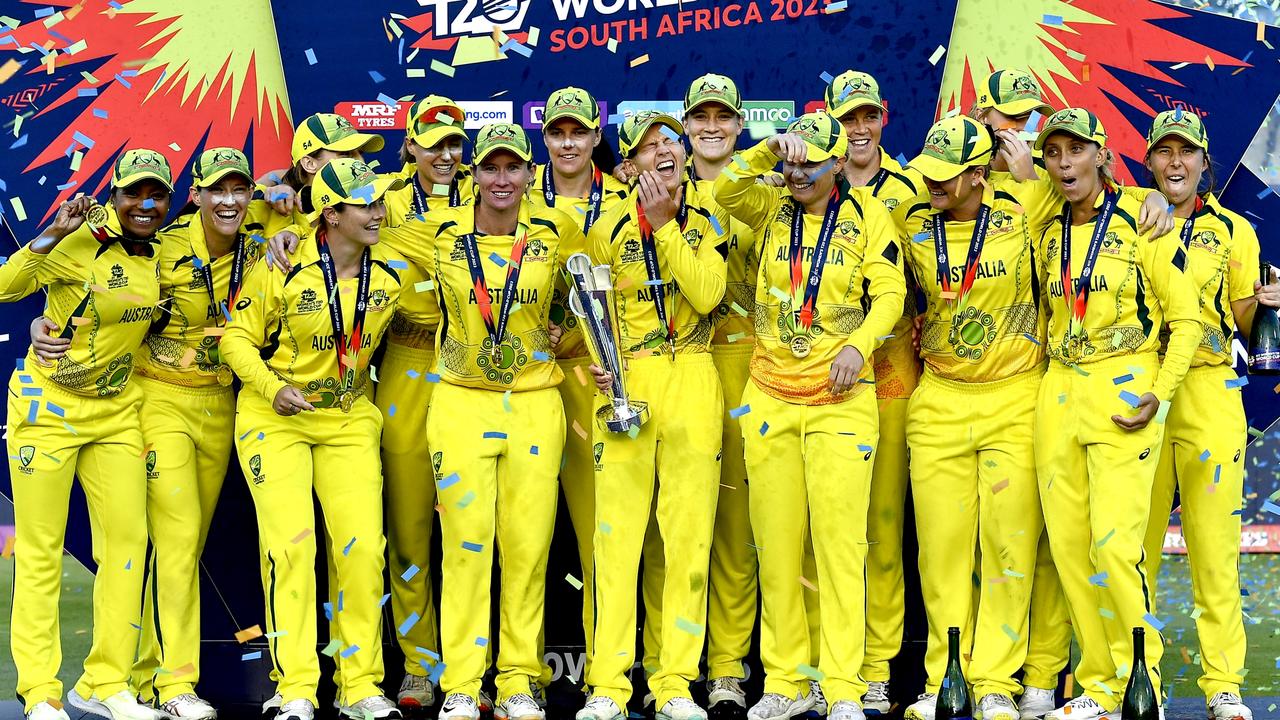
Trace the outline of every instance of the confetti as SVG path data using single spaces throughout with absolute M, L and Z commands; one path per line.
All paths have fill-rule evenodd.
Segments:
M 646 63 L 649 61 L 649 54 L 644 54 L 640 56 L 635 58 L 630 61 L 629 66 L 633 68 Z
M 747 414 L 751 411 L 750 404 L 730 409 L 729 413 L 730 417 L 735 419 Z
M 1140 397 L 1133 393 L 1128 391 L 1122 391 L 1119 395 L 1120 399 L 1135 409 L 1139 407 L 1141 401 Z
M 464 541 L 462 544 L 462 548 L 469 551 L 474 552 L 481 552 L 483 549 L 483 544 L 475 543 Z
M 1227 389 L 1234 389 L 1243 387 L 1248 385 L 1248 376 L 1241 376 L 1236 378 L 1226 380 L 1225 385 Z
M 457 483 L 460 479 L 456 471 L 436 482 L 439 490 L 445 489 Z
M 246 661 L 257 660 L 261 659 L 262 655 L 262 651 L 253 651 L 255 652 L 244 653 L 242 656 L 242 661 Z
M 1109 574 L 1105 571 L 1104 571 L 1097 574 L 1090 576 L 1089 579 L 1090 584 L 1100 587 L 1107 588 L 1106 581 Z
M 349 556 L 350 551 L 356 542 L 357 539 L 354 536 L 349 542 L 343 549 L 342 552 L 343 556 Z
M 403 581 L 408 582 L 419 573 L 420 569 L 415 565 L 410 565 L 400 577 Z
M 361 649 L 358 645 L 352 645 L 341 651 L 340 656 L 343 658 L 349 658 Z
M 1059 26 L 1063 25 L 1063 16 L 1046 14 L 1043 17 L 1042 24 L 1048 25 Z
M 1125 374 L 1112 379 L 1114 385 L 1120 385 L 1132 381 L 1135 377 L 1131 374 Z
M 769 428 L 769 424 L 767 422 L 763 422 L 759 430 L 759 434 L 762 436 L 766 434 Z
M 432 59 L 430 66 L 431 70 L 435 71 L 448 77 L 454 77 L 455 73 L 455 69 L 451 66 L 444 63 L 436 59 Z
M 821 682 L 826 676 L 818 669 L 807 664 L 799 664 L 796 669 L 797 672 L 815 681 Z
M 310 536 L 314 532 L 309 528 L 305 528 L 293 538 L 292 537 L 291 544 L 296 544 L 300 542 Z
M 1153 627 L 1158 633 L 1166 624 L 1149 612 L 1143 615 L 1143 620 Z
M 237 642 L 242 644 L 256 638 L 261 637 L 263 633 L 259 625 L 254 625 L 254 626 L 238 631 L 234 634 Z
M 930 65 L 936 65 L 946 52 L 946 48 L 939 44 L 935 50 L 929 58 Z
M 583 586 L 583 583 L 571 574 L 566 574 L 565 578 L 566 582 L 567 582 L 577 590 L 582 590 Z
M 419 614 L 415 611 L 409 614 L 403 622 L 399 625 L 397 629 L 400 635 L 404 636 L 416 625 L 420 618 Z
M 505 432 L 497 431 L 487 431 L 482 434 L 482 439 L 507 439 L 507 435 Z
M 702 626 L 682 617 L 677 617 L 676 622 L 676 627 L 682 631 L 694 636 L 701 636 L 703 630 Z

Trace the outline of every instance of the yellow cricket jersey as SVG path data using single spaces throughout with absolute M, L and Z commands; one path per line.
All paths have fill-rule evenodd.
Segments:
M 1167 323 L 1171 332 L 1166 357 L 1152 390 L 1162 400 L 1168 400 L 1186 373 L 1202 333 L 1195 290 L 1190 275 L 1184 272 L 1187 254 L 1174 233 L 1155 239 L 1138 235 L 1136 219 L 1141 202 L 1122 192 L 1099 247 L 1080 333 L 1073 337 L 1069 331 L 1072 314 L 1064 298 L 1061 259 L 1064 203 L 1038 240 L 1042 258 L 1041 279 L 1047 289 L 1048 317 L 1047 349 L 1052 360 L 1086 370 L 1089 364 L 1115 356 L 1155 353 L 1160 349 L 1160 329 Z M 1071 227 L 1070 271 L 1073 285 L 1079 280 L 1098 217 L 1088 222 Z M 1099 193 L 1094 207 L 1101 207 L 1106 193 Z
M 293 269 L 286 274 L 259 262 L 249 273 L 221 343 L 221 356 L 248 387 L 270 401 L 285 386 L 297 387 L 310 402 L 332 406 L 343 388 L 328 294 L 314 229 L 302 239 Z M 404 294 L 411 293 L 422 279 L 417 269 L 391 248 L 379 242 L 371 247 L 371 264 L 366 310 L 359 351 L 354 364 L 356 376 L 351 388 L 359 394 L 367 391 L 368 365 Z M 337 280 L 334 297 L 341 306 L 344 332 L 353 333 L 359 277 Z M 410 315 L 412 321 L 428 320 Z
M 1191 366 L 1233 365 L 1232 339 L 1236 326 L 1230 303 L 1254 296 L 1253 280 L 1259 261 L 1259 243 L 1255 230 L 1247 219 L 1223 207 L 1212 194 L 1207 194 L 1192 215 L 1190 229 L 1185 218 L 1176 218 L 1172 235 L 1178 237 L 1187 253 L 1187 273 L 1198 291 L 1199 316 L 1204 329 Z
M 773 168 L 778 159 L 763 141 L 740 155 L 746 171 L 720 175 L 715 184 L 715 198 L 735 217 L 756 229 L 760 266 L 756 289 L 756 336 L 750 376 L 765 393 L 791 403 L 813 405 L 845 402 L 874 381 L 872 357 L 901 315 L 906 293 L 902 261 L 895 225 L 886 207 L 873 196 L 871 187 L 847 188 L 841 197 L 809 331 L 811 346 L 805 357 L 796 357 L 792 352 L 794 338 L 805 333 L 798 321 L 798 298 L 804 290 L 791 291 L 790 237 L 794 214 L 801 211 L 787 193 L 757 185 L 755 177 Z M 865 360 L 858 383 L 851 392 L 838 396 L 829 391 L 830 366 L 845 345 L 856 348 Z M 807 279 L 824 216 L 803 214 L 801 284 Z
M 724 298 L 726 286 L 725 243 L 729 217 L 696 183 L 686 182 L 683 187 L 684 222 L 677 218 L 653 230 L 653 246 L 658 268 L 657 278 L 650 278 L 640 227 L 638 193 L 634 192 L 602 217 L 587 234 L 588 253 L 596 264 L 609 264 L 613 283 L 620 348 L 625 359 L 657 354 L 709 352 L 714 329 L 715 311 Z M 657 301 L 661 300 L 667 319 L 666 325 L 660 320 Z
M 567 276 L 562 275 L 556 282 L 552 298 L 551 321 L 562 327 L 563 332 L 555 354 L 558 359 L 574 359 L 588 356 L 588 349 L 577 318 L 567 306 L 568 291 Z M 553 207 L 564 212 L 586 233 L 590 229 L 586 224 L 590 205 L 589 198 L 572 197 L 554 193 L 548 198 L 545 185 L 546 170 L 550 165 L 535 166 L 533 187 L 529 197 L 534 204 L 544 207 Z M 626 198 L 629 192 L 628 186 L 608 173 L 601 172 L 601 198 L 599 214 L 594 220 L 598 221 L 604 214 Z
M 159 233 L 160 249 L 160 286 L 161 302 L 140 356 L 137 370 L 140 375 L 187 387 L 210 386 L 230 378 L 230 370 L 221 359 L 219 345 L 224 328 L 233 313 L 249 270 L 264 256 L 266 239 L 292 221 L 289 217 L 279 215 L 264 201 L 251 201 L 237 241 L 241 247 L 211 260 L 199 212 L 181 216 Z M 231 296 L 233 268 L 238 258 L 241 266 L 235 297 Z
M 482 235 L 475 232 L 474 207 L 448 208 L 402 226 L 383 230 L 384 242 L 402 251 L 432 279 L 443 315 L 435 341 L 441 380 L 455 385 L 501 392 L 545 389 L 557 385 L 564 377 L 551 351 L 548 327 L 553 286 L 569 255 L 583 251 L 585 242 L 580 229 L 568 213 L 523 202 L 520 222 L 528 228 L 526 247 L 519 271 L 513 303 L 497 356 L 476 295 L 463 238 L 474 235 L 495 326 L 503 303 L 515 239 L 510 235 Z
M 912 343 L 913 319 L 917 313 L 914 293 L 909 291 L 906 295 L 902 313 L 893 326 L 891 334 L 875 353 L 876 389 L 878 398 L 908 398 L 918 384 L 919 361 Z M 873 195 L 881 201 L 894 219 L 899 245 L 906 247 L 909 237 L 905 225 L 907 211 L 921 198 L 928 199 L 922 175 L 916 170 L 904 167 L 881 147 L 880 152 L 881 171 L 876 174 L 868 185 Z
M 45 286 L 49 289 L 44 315 L 62 328 L 60 337 L 72 339 L 70 350 L 51 367 L 41 366 L 32 350 L 27 351 L 25 371 L 54 383 L 71 393 L 91 397 L 115 396 L 123 390 L 131 375 L 135 360 L 153 318 L 159 296 L 159 247 L 156 241 L 124 238 L 113 206 L 109 204 L 101 242 L 86 223 L 65 237 L 47 254 L 33 253 L 27 245 L 13 254 L 0 269 L 0 303 L 18 300 Z
M 938 376 L 956 381 L 981 383 L 1005 379 L 1042 366 L 1046 356 L 1044 348 L 1045 316 L 1040 311 L 1041 285 L 1032 239 L 1021 207 L 1010 194 L 987 187 L 982 201 L 990 210 L 985 238 L 971 268 L 968 261 L 976 220 L 944 222 L 948 278 L 945 289 L 939 272 L 940 254 L 935 236 L 935 224 L 944 218 L 926 202 L 915 204 L 907 213 L 906 261 L 926 299 L 925 319 L 921 334 L 920 351 L 927 368 Z M 962 292 L 966 270 L 970 270 L 974 279 L 967 295 Z
M 726 288 L 724 297 L 713 313 L 714 331 L 712 344 L 716 346 L 741 346 L 750 347 L 754 340 L 755 283 L 758 274 L 759 258 L 755 250 L 755 232 L 751 227 L 729 215 L 724 246 L 726 265 Z M 691 161 L 687 166 L 692 181 L 703 197 L 713 197 L 714 179 L 697 179 Z
M 1048 223 L 1053 222 L 1060 212 L 1065 199 L 1045 169 L 1036 165 L 1037 179 L 1019 182 L 1008 172 L 994 173 L 988 184 L 1005 191 L 1016 198 L 1018 203 L 1022 206 L 1032 238 L 1039 237 Z M 1119 188 L 1122 195 L 1137 201 L 1137 209 L 1154 190 L 1136 186 L 1123 186 Z M 1136 220 L 1138 213 L 1134 212 L 1132 217 Z
M 426 188 L 420 182 L 413 165 L 407 165 L 413 171 L 406 176 L 407 186 L 385 194 L 386 214 L 385 226 L 400 227 L 428 214 L 459 206 L 469 206 L 475 201 L 475 184 L 469 175 L 460 169 L 453 184 L 448 189 L 438 187 Z M 387 333 L 388 343 L 418 349 L 433 349 L 435 344 L 435 335 L 440 319 L 439 304 L 433 290 L 407 294 L 401 301 L 401 309 L 396 312 Z M 410 322 L 408 315 L 430 318 L 426 323 Z M 415 240 L 424 247 L 430 246 L 430 240 L 420 234 Z

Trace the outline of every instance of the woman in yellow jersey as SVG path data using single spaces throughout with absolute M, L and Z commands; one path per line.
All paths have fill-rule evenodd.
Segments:
M 710 353 L 715 311 L 725 293 L 724 235 L 729 219 L 696 184 L 684 183 L 685 150 L 680 138 L 684 128 L 669 115 L 648 111 L 630 116 L 619 129 L 620 150 L 638 178 L 635 193 L 603 216 L 588 235 L 589 254 L 596 263 L 610 266 L 621 354 L 629 369 L 628 392 L 650 406 L 650 418 L 633 433 L 611 433 L 595 427 L 597 463 L 594 552 L 596 621 L 591 671 L 587 679 L 591 694 L 577 719 L 604 720 L 623 717 L 632 689 L 626 674 L 634 662 L 637 575 L 650 512 L 656 501 L 657 524 L 663 539 L 662 621 L 656 671 L 648 679 L 660 720 L 705 720 L 706 712 L 692 701 L 688 685 L 698 677 L 707 608 L 706 580 L 720 473 L 722 390 Z M 606 387 L 610 377 L 593 364 L 597 387 Z
M 383 414 L 382 446 L 393 623 L 400 631 L 395 638 L 404 656 L 404 676 L 396 699 L 403 710 L 422 710 L 434 705 L 433 682 L 428 678 L 439 658 L 438 626 L 430 556 L 432 527 L 435 522 L 436 487 L 423 476 L 432 456 L 423 436 L 433 384 L 426 379 L 435 367 L 435 336 L 439 321 L 439 306 L 432 291 L 411 294 L 415 311 L 434 314 L 433 322 L 418 324 L 398 310 L 388 330 L 385 351 L 380 365 L 376 401 Z M 410 173 L 405 187 L 387 194 L 387 227 L 396 227 L 450 208 L 469 204 L 474 200 L 473 185 L 462 165 L 465 113 L 452 99 L 430 95 L 413 105 L 401 157 Z M 429 245 L 429 238 L 419 235 L 415 241 L 424 248 Z
M 88 502 L 96 574 L 93 599 L 93 639 L 80 680 L 68 694 L 68 703 L 78 710 L 112 720 L 154 720 L 156 712 L 137 701 L 129 682 L 138 639 L 128 626 L 139 627 L 146 547 L 147 482 L 141 421 L 142 390 L 129 379 L 159 299 L 157 234 L 169 209 L 172 189 L 169 163 L 159 152 L 130 148 L 117 159 L 112 169 L 110 201 L 105 209 L 86 196 L 63 203 L 49 228 L 0 266 L 0 302 L 13 302 L 46 287 L 48 295 L 45 313 L 72 342 L 66 355 L 46 368 L 32 350 L 10 378 L 7 443 L 16 523 L 15 570 L 10 642 L 18 679 L 16 690 L 30 720 L 66 720 L 58 672 L 61 662 L 58 616 L 63 546 L 72 481 L 78 475 Z
M 1045 367 L 1043 316 L 1039 309 L 1041 287 L 1030 234 L 1022 209 L 1013 196 L 985 181 L 995 149 L 995 134 L 973 118 L 957 115 L 934 123 L 911 166 L 923 174 L 929 193 L 928 203 L 914 205 L 907 215 L 907 263 L 926 299 L 920 346 L 925 365 L 921 386 L 910 401 L 908 440 L 911 450 L 921 589 L 929 625 L 925 693 L 905 711 L 908 718 L 932 720 L 947 661 L 947 628 L 960 627 L 966 678 L 973 684 L 982 720 L 1019 720 L 1019 709 L 1012 699 L 1023 689 L 1014 676 L 1026 660 L 1032 572 L 1043 527 L 1032 442 L 1037 393 Z M 999 413 L 974 416 L 974 407 L 1001 408 Z M 977 596 L 968 591 L 973 576 L 982 578 Z
M 261 201 L 249 202 L 254 186 L 247 158 L 235 148 L 219 147 L 205 150 L 192 165 L 191 213 L 182 215 L 159 234 L 161 306 L 152 323 L 137 369 L 137 383 L 143 393 L 141 420 L 147 476 L 147 521 L 151 547 L 146 566 L 141 643 L 132 674 L 135 689 L 170 717 L 210 720 L 217 712 L 193 691 L 199 679 L 200 607 L 198 565 L 231 454 L 234 410 L 231 370 L 221 362 L 218 347 L 222 331 L 237 302 L 245 273 L 261 257 L 265 235 L 287 222 Z M 70 349 L 71 339 L 54 336 L 61 328 L 41 317 L 39 334 L 33 334 L 33 346 L 43 361 L 57 360 Z
M 1034 720 L 1055 708 L 1055 693 L 1059 674 L 1069 661 L 1071 632 L 1066 605 L 1049 548 L 1047 533 L 1042 533 L 1036 559 L 1032 589 L 1029 626 L 1025 637 L 1027 648 L 1022 677 L 1023 694 L 1018 702 L 1021 720 Z M 992 128 L 996 136 L 997 150 L 992 159 L 988 181 L 997 186 L 1011 177 L 1020 180 L 1046 177 L 1042 157 L 1022 139 L 1034 112 L 1046 120 L 1054 111 L 1044 100 L 1040 85 L 1031 73 L 1010 68 L 993 71 L 980 88 L 970 116 Z
M 754 229 L 731 217 L 726 228 L 726 293 L 713 315 L 715 327 L 710 350 L 723 387 L 722 446 L 721 472 L 708 578 L 707 653 L 708 710 L 725 718 L 745 712 L 747 705 L 741 682 L 745 677 L 744 660 L 749 653 L 757 609 L 757 569 L 750 525 L 748 495 L 742 437 L 732 413 L 737 408 L 749 374 L 748 364 L 753 344 L 754 294 L 759 257 L 752 251 L 755 243 Z M 690 180 L 701 193 L 709 197 L 719 172 L 731 163 L 736 141 L 743 129 L 743 105 L 736 83 L 724 75 L 706 74 L 694 79 L 685 94 L 683 121 L 692 151 L 689 167 Z
M 441 630 L 443 671 L 441 720 L 474 720 L 479 717 L 478 698 L 488 659 L 491 581 L 495 544 L 501 569 L 498 698 L 494 716 L 506 720 L 539 720 L 545 716 L 533 697 L 533 685 L 542 672 L 539 639 L 542 627 L 547 563 L 557 500 L 557 477 L 564 438 L 563 406 L 555 385 L 564 378 L 551 353 L 559 332 L 549 326 L 552 288 L 568 256 L 582 250 L 585 242 L 574 220 L 559 210 L 537 206 L 524 196 L 532 170 L 529 141 L 518 125 L 490 124 L 477 134 L 472 169 L 478 193 L 474 206 L 442 210 L 383 233 L 388 241 L 425 269 L 433 282 L 444 314 L 437 338 L 437 376 L 426 424 L 440 503 L 443 555 Z
M 1139 234 L 1139 203 L 1116 188 L 1110 176 L 1111 156 L 1101 122 L 1089 111 L 1072 107 L 1052 115 L 1036 140 L 1055 188 L 1066 199 L 1040 235 L 1041 278 L 1048 315 L 1047 349 L 1051 359 L 1037 402 L 1035 438 L 1037 476 L 1053 558 L 1061 579 L 1082 658 L 1073 673 L 1082 694 L 1047 715 L 1050 720 L 1089 720 L 1119 708 L 1132 655 L 1131 628 L 1146 627 L 1145 656 L 1158 693 L 1162 642 L 1149 602 L 1150 580 L 1142 569 L 1144 540 L 1164 425 L 1156 418 L 1184 377 L 1202 333 L 1192 280 L 1184 271 L 1187 255 L 1173 235 L 1150 239 Z M 1163 360 L 1159 356 L 1161 328 L 1167 323 L 1171 333 Z
M 368 398 L 368 364 L 399 303 L 404 287 L 412 287 L 412 269 L 395 253 L 376 242 L 385 211 L 382 196 L 402 183 L 377 177 L 363 162 L 342 158 L 320 167 L 312 187 L 315 209 L 295 267 L 286 275 L 258 264 L 249 273 L 220 347 L 223 357 L 245 384 L 237 400 L 236 431 L 238 456 L 254 502 L 259 531 L 270 647 L 282 702 L 278 716 L 287 720 L 312 720 L 319 677 L 315 617 L 315 517 L 310 511 L 313 492 L 320 501 L 326 533 L 332 540 L 328 561 L 335 574 L 333 616 L 342 618 L 332 643 L 338 665 L 338 700 L 343 715 L 356 718 L 397 718 L 401 714 L 377 687 L 383 676 L 380 617 L 384 552 L 381 467 L 376 449 L 383 416 Z
M 1259 264 L 1259 241 L 1249 221 L 1222 206 L 1214 194 L 1207 134 L 1199 116 L 1176 109 L 1157 114 L 1148 135 L 1146 163 L 1158 188 L 1171 200 L 1180 230 L 1178 237 L 1187 256 L 1187 270 L 1198 292 L 1200 319 L 1204 328 L 1187 376 L 1173 397 L 1164 425 L 1165 439 L 1156 476 L 1145 546 L 1147 578 L 1157 579 L 1174 488 L 1181 490 L 1181 526 L 1191 565 L 1201 663 L 1204 671 L 1198 683 L 1206 697 L 1210 717 L 1216 720 L 1252 719 L 1252 713 L 1240 697 L 1246 648 L 1237 565 L 1241 522 L 1238 512 L 1243 491 L 1246 424 L 1238 377 L 1233 369 L 1232 337 L 1237 329 L 1247 338 L 1257 303 L 1276 305 L 1275 284 L 1267 277 L 1272 293 L 1263 292 L 1255 269 Z
M 836 118 L 820 111 L 799 117 L 784 135 L 773 136 L 742 153 L 716 180 L 715 197 L 734 217 L 755 228 L 760 262 L 756 293 L 756 338 L 749 381 L 737 411 L 751 486 L 751 522 L 758 553 L 762 604 L 761 659 L 765 669 L 765 694 L 747 715 L 753 720 L 781 720 L 805 713 L 817 699 L 808 682 L 818 679 L 833 720 L 861 720 L 866 683 L 860 676 L 864 656 L 866 531 L 873 459 L 879 434 L 871 357 L 903 311 L 905 288 L 900 249 L 891 215 L 867 188 L 850 188 L 843 175 L 848 139 Z M 819 667 L 810 667 L 810 637 L 805 624 L 802 562 L 806 525 L 811 535 L 821 593 Z M 787 185 L 782 192 L 754 181 L 781 160 Z
M 530 199 L 535 205 L 559 209 L 575 221 L 585 235 L 599 219 L 627 196 L 627 186 L 594 164 L 592 157 L 602 140 L 599 104 L 587 90 L 568 86 L 550 94 L 545 105 L 542 135 L 549 159 L 548 164 L 534 168 Z M 566 379 L 559 386 L 565 413 L 566 431 L 560 481 L 575 533 L 584 589 L 592 587 L 592 540 L 595 528 L 594 465 L 592 441 L 594 386 L 586 372 L 590 360 L 578 320 L 567 308 L 568 289 L 563 275 L 556 280 L 550 319 L 564 330 L 554 355 Z M 589 591 L 583 593 L 583 623 L 586 651 L 584 677 L 592 656 L 593 598 Z M 659 574 L 646 572 L 646 587 L 652 578 L 660 582 Z
M 912 291 L 890 335 L 874 355 L 880 434 L 872 476 L 868 523 L 867 584 L 881 589 L 867 597 L 866 650 L 861 673 L 868 686 L 862 702 L 866 714 L 888 714 L 892 706 L 889 694 L 890 662 L 900 652 L 904 625 L 903 524 L 908 475 L 906 428 L 907 404 L 917 384 L 921 366 L 911 346 L 911 329 L 916 310 Z M 826 111 L 840 121 L 850 143 L 843 175 L 852 187 L 868 187 L 892 214 L 899 243 L 905 246 L 904 223 L 906 211 L 925 190 L 919 172 L 902 166 L 885 152 L 880 143 L 887 112 L 877 81 L 867 73 L 849 70 L 834 78 L 825 90 Z

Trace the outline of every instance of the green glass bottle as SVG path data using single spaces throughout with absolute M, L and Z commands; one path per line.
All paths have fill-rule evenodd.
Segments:
M 960 631 L 958 627 L 949 627 L 948 632 L 948 660 L 943 680 L 937 696 L 935 711 L 935 720 L 971 720 L 973 715 L 971 698 L 967 682 L 961 669 L 960 656 Z
M 1145 660 L 1145 633 L 1143 627 L 1134 627 L 1133 632 L 1133 641 L 1134 645 L 1133 658 L 1128 682 L 1123 701 L 1121 712 L 1121 720 L 1159 720 L 1159 705 Z

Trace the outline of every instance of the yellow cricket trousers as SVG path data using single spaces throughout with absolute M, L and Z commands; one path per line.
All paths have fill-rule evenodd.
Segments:
M 544 616 L 547 560 L 555 522 L 561 450 L 564 444 L 564 412 L 559 393 L 554 387 L 510 394 L 441 383 L 433 392 L 427 423 L 427 442 L 440 455 L 436 483 L 440 503 L 443 557 L 441 620 L 442 661 L 446 664 L 441 680 L 442 691 L 477 697 L 488 662 L 492 571 L 495 541 L 501 573 L 499 604 L 498 703 L 529 690 L 543 673 L 539 642 Z
M 979 698 L 990 693 L 1017 696 L 1022 686 L 1012 677 L 1023 665 L 1027 649 L 1029 607 L 1038 545 L 1043 526 L 1032 445 L 1036 403 L 1043 368 L 1037 368 L 1006 379 L 982 383 L 946 380 L 927 369 L 910 401 L 908 439 L 911 450 L 913 494 L 919 546 L 920 582 L 930 632 L 925 664 L 927 675 L 926 692 L 937 693 L 947 667 L 947 627 L 961 627 L 963 649 L 973 648 L 965 672 Z M 975 573 L 982 579 L 975 608 L 971 587 Z
M 395 637 L 404 656 L 405 673 L 421 676 L 430 674 L 429 666 L 436 662 L 416 648 L 438 651 L 438 622 L 431 576 L 431 538 L 435 516 L 436 493 L 431 470 L 431 452 L 425 438 L 428 405 L 435 385 L 425 377 L 434 370 L 435 354 L 433 349 L 420 349 L 388 342 L 379 371 L 376 403 L 384 418 L 381 443 L 392 614 L 396 629 L 408 626 L 406 632 Z M 406 582 L 402 576 L 412 568 L 418 568 Z M 416 613 L 417 622 L 409 622 Z
M 753 349 L 752 343 L 741 343 L 713 346 L 712 355 L 724 392 L 721 473 L 710 562 L 710 578 L 707 626 L 707 676 L 714 679 L 722 677 L 745 678 L 743 662 L 749 651 L 757 608 L 757 565 L 751 529 L 749 498 L 742 436 L 736 419 L 729 413 L 741 405 L 741 398 L 749 377 L 749 362 Z
M 285 703 L 301 698 L 316 703 L 318 674 L 315 559 L 318 543 L 312 497 L 320 499 L 325 533 L 332 539 L 328 560 L 337 578 L 333 614 L 342 635 L 331 639 L 341 644 L 336 653 L 339 702 L 350 704 L 382 692 L 378 686 L 383 678 L 381 646 L 381 613 L 385 543 L 383 533 L 382 478 L 377 448 L 383 418 L 374 404 L 362 396 L 348 414 L 331 407 L 283 418 L 275 413 L 267 399 L 248 389 L 240 393 L 237 406 L 236 441 L 239 460 L 254 502 L 261 548 L 265 556 L 262 568 L 268 630 L 270 649 L 279 678 L 277 689 Z
M 58 614 L 69 500 L 73 480 L 77 475 L 88 501 L 93 560 L 98 566 L 93 589 L 93 638 L 76 691 L 82 697 L 103 699 L 128 688 L 131 668 L 137 647 L 146 547 L 146 480 L 140 419 L 142 392 L 133 381 L 116 397 L 92 398 L 74 395 L 19 369 L 12 374 L 9 384 L 7 444 L 16 523 L 15 570 L 10 631 L 11 649 L 17 674 L 17 694 L 24 698 L 26 711 L 47 700 L 61 701 L 63 688 L 57 676 L 62 660 Z
M 1160 363 L 1155 354 L 1118 356 L 1075 368 L 1051 361 L 1040 388 L 1035 425 L 1035 458 L 1042 505 L 1054 561 L 1062 584 L 1081 657 L 1073 675 L 1080 690 L 1108 709 L 1116 709 L 1121 702 L 1132 657 L 1132 627 L 1143 626 L 1147 631 L 1146 660 L 1157 694 L 1160 688 L 1159 666 L 1164 643 L 1157 629 L 1144 618 L 1151 612 L 1150 597 L 1151 586 L 1145 573 L 1143 543 L 1150 513 L 1153 480 L 1161 451 L 1164 426 L 1154 420 L 1143 429 L 1129 432 L 1114 424 L 1112 415 L 1131 416 L 1135 411 L 1119 394 L 1125 391 L 1139 397 L 1150 390 Z
M 905 598 L 903 559 L 903 536 L 906 492 L 909 479 L 906 430 L 909 398 L 879 399 L 879 436 L 872 477 L 867 529 L 868 545 L 866 584 L 876 590 L 867 596 L 866 649 L 861 675 L 867 681 L 885 682 L 890 679 L 890 662 L 900 652 L 904 628 Z
M 594 429 L 601 457 L 596 479 L 596 531 L 594 539 L 595 651 L 588 682 L 594 694 L 608 697 L 624 708 L 633 690 L 626 674 L 634 663 L 638 571 L 656 485 L 656 516 L 663 543 L 665 580 L 663 584 L 658 667 L 648 683 L 659 710 L 673 697 L 689 697 L 689 683 L 698 677 L 700 656 L 705 640 L 708 569 L 720 475 L 723 397 L 719 378 L 709 352 L 676 356 L 654 355 L 630 360 L 627 381 L 632 398 L 649 403 L 650 417 L 634 437 Z
M 1030 605 L 1026 658 L 1023 665 L 1022 686 L 1043 689 L 1057 689 L 1059 672 L 1069 663 L 1072 633 L 1069 615 L 1060 580 L 1050 551 L 1047 531 L 1042 533 L 1038 545 Z
M 765 670 L 765 691 L 792 697 L 808 692 L 808 680 L 818 679 L 829 704 L 845 700 L 860 703 L 867 684 L 860 676 L 865 648 L 865 594 L 864 573 L 867 550 L 867 521 L 874 453 L 878 440 L 878 409 L 874 390 L 868 387 L 842 403 L 814 406 L 796 405 L 768 396 L 750 381 L 741 401 L 751 412 L 739 416 L 750 486 L 751 525 L 757 547 L 762 607 L 760 656 Z M 811 533 L 817 576 L 820 647 L 816 672 L 808 667 L 813 656 L 806 619 L 806 593 L 812 592 L 802 585 L 806 525 Z
M 1146 543 L 1146 575 L 1156 583 L 1175 485 L 1180 490 L 1181 524 L 1190 562 L 1194 603 L 1200 614 L 1195 618 L 1203 672 L 1198 682 L 1207 698 L 1219 692 L 1239 693 L 1246 649 L 1238 571 L 1242 500 L 1247 429 L 1240 389 L 1226 385 L 1237 377 L 1231 366 L 1193 367 L 1176 392 L 1165 423 L 1165 441 L 1157 471 Z
M 146 570 L 141 641 L 133 668 L 133 685 L 142 697 L 163 703 L 193 690 L 199 680 L 201 629 L 199 563 L 229 463 L 234 441 L 235 399 L 231 386 L 185 387 L 138 375 L 133 380 L 142 391 L 141 424 L 146 450 L 144 457 L 147 475 L 147 521 L 151 546 Z

